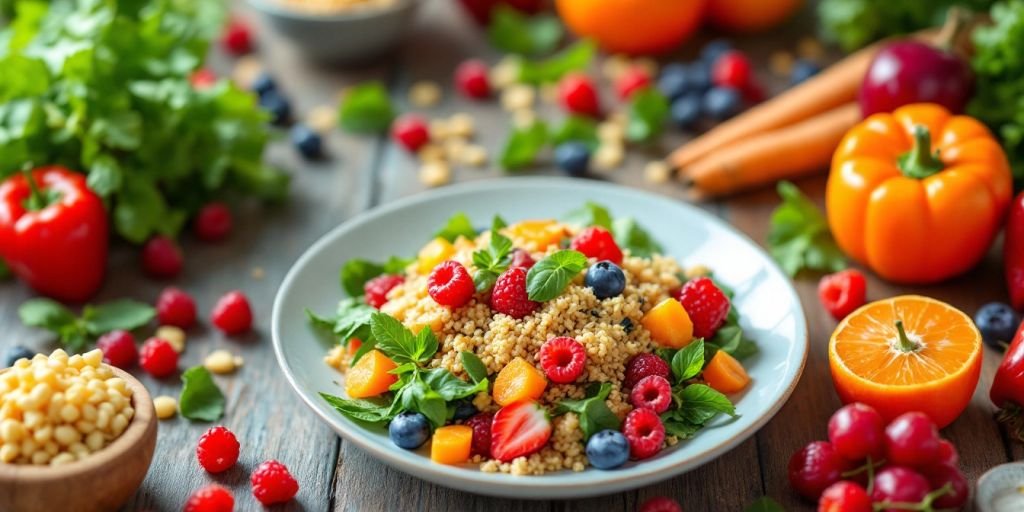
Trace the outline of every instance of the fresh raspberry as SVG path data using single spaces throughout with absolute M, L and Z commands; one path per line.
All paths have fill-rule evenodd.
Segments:
M 602 227 L 593 226 L 585 229 L 575 236 L 572 240 L 570 246 L 573 249 L 582 253 L 589 258 L 595 258 L 598 260 L 609 260 L 617 265 L 621 265 L 623 258 L 623 254 L 610 232 Z
M 471 300 L 475 292 L 475 286 L 472 278 L 464 266 L 456 261 L 449 260 L 443 262 L 435 267 L 428 276 L 428 293 L 438 304 L 454 308 L 461 307 Z
M 643 503 L 639 509 L 639 512 L 683 512 L 681 507 L 676 500 L 663 496 L 656 496 Z
M 712 81 L 715 85 L 723 87 L 731 87 L 741 90 L 745 89 L 752 76 L 752 67 L 750 61 L 742 52 L 735 50 L 730 50 L 718 57 L 712 66 Z
M 627 100 L 636 92 L 651 85 L 651 77 L 645 70 L 639 67 L 631 67 L 619 76 L 615 82 L 615 88 L 618 95 L 621 100 Z
M 211 484 L 194 492 L 189 498 L 184 507 L 184 512 L 232 512 L 234 509 L 234 499 L 232 494 L 228 489 L 216 484 Z
M 595 86 L 591 80 L 586 75 L 576 73 L 565 76 L 558 85 L 558 95 L 563 108 L 570 113 L 595 117 L 599 117 L 601 112 L 600 104 Z
M 404 282 L 404 277 L 399 275 L 382 275 L 367 281 L 364 285 L 364 296 L 367 304 L 377 309 L 387 302 L 387 294 L 394 288 Z
M 133 335 L 129 332 L 124 330 L 114 330 L 100 336 L 96 343 L 97 347 L 103 352 L 103 359 L 106 363 L 126 370 L 135 365 L 138 357 L 138 352 Z
M 865 303 L 866 299 L 866 279 L 862 273 L 854 269 L 848 269 L 838 272 L 823 276 L 818 285 L 818 291 L 819 299 L 826 310 L 837 320 L 841 320 Z
M 854 482 L 845 480 L 834 483 L 824 490 L 818 503 L 818 512 L 873 512 L 871 499 L 864 487 Z
M 212 242 L 218 242 L 223 240 L 230 234 L 233 224 L 232 215 L 230 210 L 227 205 L 221 202 L 211 202 L 202 207 L 197 214 L 194 221 L 194 230 L 197 237 L 203 241 Z
M 540 303 L 530 300 L 527 293 L 526 284 L 527 270 L 518 267 L 508 269 L 498 277 L 492 290 L 490 303 L 493 309 L 516 319 L 520 319 L 532 313 L 539 307 Z
M 216 74 L 211 69 L 203 67 L 205 68 L 200 68 L 192 72 L 189 77 L 190 83 L 195 90 L 204 90 L 213 86 L 217 80 Z
M 174 287 L 168 287 L 161 292 L 157 299 L 156 304 L 157 317 L 161 325 L 170 325 L 185 329 L 192 327 L 195 323 L 196 319 L 196 305 L 192 297 L 184 291 Z
M 455 83 L 460 92 L 468 98 L 479 99 L 484 99 L 491 95 L 491 91 L 488 76 L 489 71 L 487 65 L 481 61 L 476 59 L 471 59 L 461 63 L 456 69 L 455 74 Z
M 644 378 L 652 375 L 656 375 L 668 379 L 671 370 L 667 362 L 660 357 L 652 353 L 643 353 L 637 355 L 628 362 L 626 366 L 623 384 L 625 388 L 633 388 Z
M 494 414 L 487 412 L 481 412 L 466 420 L 465 424 L 469 426 L 473 429 L 472 442 L 472 454 L 478 454 L 488 458 L 491 457 L 490 449 L 491 441 L 491 431 Z
M 283 464 L 275 460 L 269 460 L 259 465 L 251 475 L 251 482 L 254 496 L 264 505 L 270 505 L 289 501 L 296 495 L 299 489 L 299 485 Z
M 645 408 L 650 409 L 659 414 L 666 411 L 672 403 L 672 392 L 671 385 L 667 379 L 659 375 L 650 375 L 640 380 L 632 389 L 630 395 L 630 403 L 636 408 Z
M 583 374 L 585 363 L 587 358 L 585 348 L 576 340 L 570 337 L 557 337 L 549 340 L 542 345 L 538 354 L 538 359 L 544 372 L 550 380 L 556 383 L 566 384 L 574 381 Z
M 516 267 L 528 270 L 534 266 L 536 262 L 527 251 L 520 249 L 516 249 L 512 254 L 512 258 L 510 263 L 510 267 Z
M 704 277 L 699 277 L 684 284 L 675 298 L 683 305 L 693 324 L 693 333 L 695 337 L 711 338 L 724 322 L 730 309 L 730 303 L 728 298 L 714 283 L 711 279 Z
M 159 378 L 167 377 L 177 370 L 178 358 L 178 354 L 169 342 L 160 338 L 152 337 L 145 341 L 140 351 L 139 358 L 140 364 L 145 371 L 154 377 Z
M 657 413 L 649 409 L 634 409 L 627 415 L 622 430 L 629 444 L 631 457 L 638 460 L 649 458 L 659 452 L 662 448 L 665 436 L 665 429 Z
M 234 466 L 238 459 L 239 453 L 239 444 L 234 434 L 224 426 L 215 426 L 208 430 L 199 438 L 196 450 L 196 455 L 200 465 L 207 471 L 211 473 L 220 473 Z
M 158 278 L 170 278 L 179 274 L 183 266 L 183 255 L 181 249 L 174 240 L 162 235 L 157 235 L 147 241 L 142 250 L 142 266 L 146 274 Z
M 230 21 L 222 33 L 221 42 L 224 48 L 229 54 L 236 55 L 242 55 L 251 52 L 253 44 L 251 29 L 245 22 L 237 19 Z
M 392 138 L 409 152 L 416 152 L 423 146 L 429 142 L 430 138 L 427 122 L 420 116 L 415 114 L 405 114 L 397 119 L 392 126 L 391 132 Z
M 232 291 L 219 298 L 211 314 L 211 321 L 216 327 L 226 334 L 231 335 L 239 334 L 249 330 L 252 324 L 252 312 L 246 296 L 241 291 Z

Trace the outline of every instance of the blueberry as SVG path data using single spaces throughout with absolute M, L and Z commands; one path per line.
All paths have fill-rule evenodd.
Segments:
M 250 85 L 251 90 L 261 97 L 270 92 L 276 92 L 276 85 L 272 77 L 267 72 L 261 72 L 252 82 Z
M 31 359 L 36 353 L 21 345 L 14 345 L 7 349 L 4 356 L 4 367 L 12 367 L 16 361 L 23 358 Z
M 734 88 L 728 87 L 714 87 L 704 94 L 702 100 L 702 112 L 711 118 L 719 121 L 727 119 L 740 111 L 742 99 L 740 92 Z
M 588 441 L 586 445 L 586 454 L 590 464 L 599 469 L 614 469 L 624 464 L 629 459 L 629 447 L 625 436 L 618 431 L 607 429 L 594 434 Z
M 800 59 L 795 62 L 791 71 L 790 80 L 790 85 L 796 85 L 817 74 L 821 69 L 819 65 L 809 60 Z
M 620 295 L 623 292 L 626 282 L 624 274 L 620 267 L 608 260 L 603 260 L 596 263 L 588 269 L 585 278 L 585 285 L 591 288 L 598 299 L 604 299 Z
M 689 90 L 699 92 L 707 91 L 712 85 L 710 66 L 702 62 L 698 61 L 688 66 L 687 77 Z
M 571 141 L 560 144 L 555 150 L 554 156 L 556 164 L 567 174 L 571 176 L 584 176 L 587 172 L 589 167 L 590 155 L 590 148 L 584 143 Z
M 727 40 L 721 39 L 716 39 L 706 44 L 702 49 L 700 54 L 700 58 L 708 67 L 713 66 L 716 61 L 724 54 L 732 49 L 732 45 Z
M 974 320 L 985 342 L 992 347 L 1000 350 L 1004 348 L 1003 343 L 1010 343 L 1021 320 L 1018 314 L 1007 304 L 996 302 L 992 302 L 981 306 L 975 315 Z
M 427 418 L 421 413 L 407 411 L 399 414 L 389 423 L 389 437 L 394 444 L 402 448 L 410 450 L 418 448 L 425 443 L 430 436 L 431 429 Z
M 292 143 L 303 157 L 311 160 L 316 159 L 322 156 L 322 141 L 320 135 L 315 132 L 305 125 L 297 124 L 292 127 L 290 134 Z
M 689 74 L 687 66 L 679 63 L 672 63 L 663 67 L 657 85 L 660 92 L 671 100 L 675 100 L 685 94 L 689 89 Z
M 479 412 L 470 400 L 465 400 L 465 399 L 457 402 L 454 409 L 453 420 L 465 420 L 473 416 Z
M 699 119 L 701 114 L 702 106 L 701 94 L 695 92 L 689 93 L 673 101 L 670 108 L 670 116 L 673 122 L 681 129 L 687 129 L 692 127 Z
M 260 106 L 271 114 L 272 123 L 276 125 L 283 125 L 288 122 L 290 115 L 290 106 L 288 100 L 278 92 L 275 89 L 260 96 L 259 101 Z

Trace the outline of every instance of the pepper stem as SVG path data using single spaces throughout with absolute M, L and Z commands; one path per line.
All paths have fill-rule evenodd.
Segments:
M 911 150 L 898 157 L 898 165 L 901 171 L 905 176 L 918 179 L 923 179 L 939 172 L 944 168 L 944 164 L 939 158 L 938 151 L 933 152 L 931 148 L 931 140 L 930 131 L 926 126 L 916 125 L 913 129 L 914 144 Z
M 905 330 L 902 320 L 897 320 L 895 323 L 899 337 L 899 345 L 898 347 L 901 352 L 907 353 L 916 351 L 920 349 L 920 344 L 910 339 Z
M 27 164 L 22 167 L 21 171 L 28 184 L 30 191 L 30 196 L 26 199 L 25 204 L 26 209 L 33 211 L 39 210 L 45 207 L 47 203 L 47 199 L 38 186 L 31 172 L 31 164 Z

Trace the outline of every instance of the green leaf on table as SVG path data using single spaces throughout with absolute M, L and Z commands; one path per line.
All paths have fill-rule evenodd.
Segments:
M 703 368 L 705 360 L 705 349 L 703 339 L 698 338 L 675 353 L 672 358 L 670 367 L 677 383 L 681 383 L 698 375 Z
M 586 398 L 581 400 L 565 399 L 560 401 L 555 408 L 555 414 L 563 414 L 567 412 L 574 412 L 578 416 L 581 430 L 584 434 L 585 441 L 598 432 L 607 429 L 618 430 L 621 423 L 619 419 L 608 407 L 606 401 L 611 389 L 611 383 L 604 382 L 598 385 L 595 383 L 588 387 Z
M 698 425 L 702 425 L 720 413 L 735 416 L 735 408 L 731 401 L 723 394 L 704 384 L 692 384 L 685 387 L 679 395 L 680 403 L 678 410 L 682 418 L 691 423 Z
M 663 94 L 653 87 L 648 87 L 634 93 L 631 97 L 626 128 L 626 136 L 629 141 L 638 142 L 644 142 L 652 140 L 662 133 L 669 114 L 669 102 Z
M 43 298 L 35 298 L 24 302 L 18 309 L 19 317 L 24 325 L 38 327 L 52 331 L 56 331 L 75 324 L 77 319 L 75 314 L 59 303 L 51 299 Z
M 487 31 L 489 40 L 494 47 L 505 52 L 529 56 L 542 55 L 550 52 L 555 49 L 564 36 L 564 30 L 562 24 L 556 16 L 549 14 L 540 14 L 532 16 L 528 16 L 503 4 L 499 4 L 492 12 L 491 20 Z
M 767 496 L 765 496 L 755 501 L 744 510 L 744 512 L 786 512 L 784 507 L 772 498 Z
M 587 201 L 583 206 L 566 214 L 564 220 L 568 223 L 582 228 L 596 226 L 604 228 L 611 231 L 613 222 L 612 217 L 607 208 L 594 202 Z
M 182 416 L 194 421 L 201 421 L 212 422 L 222 418 L 225 407 L 225 397 L 214 381 L 210 372 L 204 366 L 196 366 L 186 370 L 181 376 L 183 387 L 179 399 L 179 410 Z
M 128 299 L 121 299 L 94 306 L 88 305 L 84 307 L 82 316 L 85 328 L 92 336 L 98 336 L 114 330 L 132 330 L 147 324 L 157 315 L 155 310 L 151 305 Z
M 488 380 L 488 373 L 486 367 L 479 357 L 473 353 L 468 351 L 462 351 L 460 354 L 460 358 L 463 368 L 473 381 L 477 383 Z
M 352 419 L 369 423 L 383 423 L 392 419 L 389 415 L 390 405 L 381 405 L 372 401 L 357 399 L 348 399 L 320 392 L 320 395 L 324 400 L 342 414 Z
M 593 150 L 599 145 L 599 139 L 597 133 L 597 122 L 592 118 L 581 116 L 569 116 L 562 123 L 552 136 L 552 143 L 556 145 L 568 142 L 577 142 L 584 143 Z
M 565 49 L 553 56 L 544 60 L 537 61 L 525 60 L 521 63 L 519 71 L 519 81 L 533 84 L 552 83 L 556 82 L 569 73 L 586 69 L 594 58 L 597 50 L 596 45 L 591 40 L 582 40 Z
M 372 134 L 386 132 L 396 114 L 387 92 L 382 82 L 372 81 L 352 87 L 343 98 L 340 106 L 339 119 L 342 129 L 351 132 Z
M 477 269 L 473 277 L 476 290 L 482 293 L 490 289 L 494 284 L 498 276 L 508 268 L 511 262 L 511 253 L 513 249 L 512 241 L 503 235 L 496 229 L 492 229 L 490 241 L 487 248 L 475 251 L 472 256 L 473 264 Z
M 468 216 L 463 212 L 458 212 L 448 219 L 446 224 L 433 236 L 443 238 L 450 242 L 455 242 L 458 237 L 462 236 L 471 241 L 476 238 L 477 232 Z
M 530 126 L 514 128 L 504 145 L 499 162 L 503 170 L 508 171 L 519 170 L 534 164 L 538 155 L 548 145 L 548 127 L 543 121 L 534 121 Z
M 622 217 L 615 220 L 612 224 L 612 233 L 618 245 L 624 249 L 629 249 L 631 254 L 638 257 L 647 258 L 651 257 L 653 254 L 662 252 L 662 247 L 651 236 L 644 228 L 640 227 L 638 223 L 631 217 Z
M 771 218 L 771 227 L 767 237 L 767 244 L 771 255 L 786 273 L 792 277 L 803 269 L 828 272 L 833 272 L 843 269 L 846 265 L 845 257 L 830 233 L 826 219 L 813 202 L 809 199 L 794 185 L 787 181 L 779 181 L 777 189 L 783 201 L 773 212 Z
M 562 250 L 545 257 L 530 268 L 527 274 L 527 292 L 530 300 L 542 302 L 556 298 L 562 293 L 571 280 L 587 266 L 587 258 L 582 253 L 572 250 Z

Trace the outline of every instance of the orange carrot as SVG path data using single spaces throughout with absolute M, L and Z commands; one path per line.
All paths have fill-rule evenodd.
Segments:
M 720 350 L 712 358 L 704 370 L 703 377 L 709 386 L 722 393 L 729 394 L 738 392 L 746 388 L 750 381 L 750 378 L 741 364 L 729 354 Z
M 366 398 L 376 396 L 388 391 L 389 387 L 397 381 L 397 376 L 389 372 L 398 366 L 391 359 L 378 350 L 371 350 L 345 373 L 345 386 L 347 394 L 352 398 Z
M 789 179 L 827 170 L 833 154 L 846 132 L 861 120 L 859 107 L 854 101 L 847 104 L 797 123 L 739 141 L 712 152 L 683 169 L 684 176 L 701 196 L 720 196 L 776 182 L 781 179 Z

